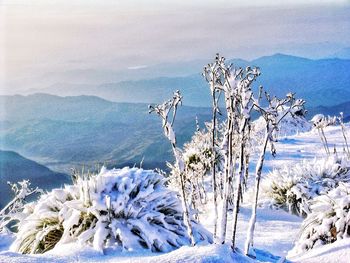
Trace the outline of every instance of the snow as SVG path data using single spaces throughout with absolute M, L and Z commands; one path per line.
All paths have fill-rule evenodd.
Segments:
M 309 132 L 299 133 L 295 135 L 279 137 L 279 141 L 276 146 L 277 155 L 275 159 L 268 155 L 264 165 L 264 171 L 267 172 L 274 169 L 282 166 L 285 164 L 291 165 L 295 164 L 299 162 L 303 159 L 313 159 L 316 157 L 321 158 L 326 156 L 324 149 L 323 149 L 321 140 L 316 129 Z M 335 147 L 338 153 L 342 153 L 344 141 L 341 132 L 341 126 L 330 126 L 325 128 L 325 132 L 331 152 L 333 152 L 333 148 Z M 350 128 L 350 124 L 345 124 L 348 131 Z
M 82 246 L 77 242 L 62 245 L 42 255 L 24 255 L 7 251 L 0 252 L 0 262 L 28 262 L 32 263 L 47 262 L 54 260 L 56 262 L 99 262 L 103 260 L 103 262 L 186 262 L 255 262 L 238 254 L 232 254 L 230 247 L 227 245 L 223 246 L 215 245 L 199 245 L 194 248 L 187 246 L 182 247 L 169 253 L 152 253 L 148 250 L 133 252 L 117 250 L 107 250 L 104 255 L 92 248 L 86 246 Z M 278 211 L 266 208 L 257 210 L 258 218 L 256 227 L 255 246 L 260 249 L 256 251 L 258 259 L 267 262 L 277 262 L 280 256 L 285 255 L 293 246 L 292 242 L 298 232 L 300 224 L 302 220 L 281 210 Z M 239 222 L 237 231 L 238 235 L 237 243 L 240 248 L 243 248 L 246 235 L 246 230 L 250 216 L 250 207 L 242 207 L 238 218 Z M 208 218 L 206 227 L 210 229 L 214 226 L 211 223 L 211 218 Z M 232 223 L 229 219 L 228 225 L 229 234 Z M 227 242 L 231 238 L 227 235 Z
M 306 253 L 301 256 L 290 258 L 288 259 L 294 262 L 313 263 L 331 263 L 335 262 L 340 263 L 348 263 L 350 258 L 350 239 L 344 239 L 335 242 L 331 244 L 326 245 L 313 249 Z
M 279 138 L 289 136 L 293 136 L 297 134 L 302 133 L 308 132 L 311 130 L 312 126 L 304 117 L 298 116 L 293 116 L 289 114 L 287 114 L 281 121 L 279 125 L 278 136 Z M 253 123 L 253 128 L 255 133 L 260 134 L 264 134 L 265 130 L 265 121 L 262 116 L 255 121 Z
M 282 210 L 274 210 L 267 208 L 258 208 L 257 213 L 257 220 L 255 228 L 254 246 L 262 250 L 268 251 L 272 254 L 278 257 L 285 256 L 289 250 L 293 248 L 293 243 L 299 231 L 299 229 L 302 219 L 294 215 L 292 215 Z M 251 214 L 251 205 L 246 204 L 241 207 L 238 218 L 238 222 L 236 242 L 239 248 L 243 250 L 247 232 L 249 221 Z M 231 233 L 232 221 L 232 215 L 228 214 L 228 223 L 227 225 L 228 229 L 227 233 Z M 207 221 L 212 221 L 205 225 L 209 230 L 213 230 L 213 218 L 209 217 Z M 227 234 L 226 241 L 229 242 L 231 237 Z
M 103 254 L 89 246 L 83 246 L 77 241 L 65 244 L 41 255 L 24 255 L 8 251 L 14 237 L 3 231 L 0 235 L 0 262 L 30 262 L 120 262 L 254 262 L 254 261 L 237 253 L 233 254 L 229 246 L 225 245 L 198 245 L 194 247 L 184 246 L 169 253 L 153 253 L 149 250 L 125 251 L 118 249 L 106 249 Z M 257 211 L 257 222 L 255 231 L 254 244 L 257 259 L 261 262 L 277 262 L 281 257 L 285 257 L 292 248 L 298 236 L 299 230 L 303 219 L 280 210 L 273 210 L 267 207 L 260 207 Z M 276 143 L 277 153 L 276 160 L 267 155 L 266 165 L 263 171 L 265 175 L 270 170 L 286 164 L 291 166 L 303 159 L 311 159 L 315 157 L 325 157 L 325 153 L 322 147 L 318 132 L 313 130 L 309 132 L 286 136 L 282 138 Z M 296 257 L 287 258 L 292 262 L 347 262 L 350 257 L 350 239 L 343 239 L 331 244 L 318 247 Z M 239 215 L 238 220 L 237 239 L 236 243 L 239 248 L 243 249 L 251 211 L 248 193 Z M 340 126 L 331 126 L 324 129 L 331 149 L 335 146 L 338 152 L 343 152 L 343 140 Z M 206 211 L 200 216 L 203 220 L 204 225 L 209 231 L 213 231 L 213 208 L 208 206 Z M 232 225 L 230 214 L 229 214 L 228 229 L 228 234 Z M 63 194 L 57 191 L 57 199 Z M 230 235 L 225 238 L 230 241 Z M 105 207 L 107 205 L 103 199 Z
M 0 251 L 4 251 L 8 250 L 11 244 L 14 240 L 15 238 L 8 229 L 4 228 L 0 233 Z
M 100 262 L 102 261 L 106 263 L 118 262 L 122 263 L 131 262 L 135 263 L 140 262 L 144 263 L 175 262 L 201 263 L 208 262 L 223 263 L 232 262 L 249 263 L 255 261 L 237 253 L 232 253 L 231 248 L 227 245 L 199 245 L 195 247 L 184 246 L 170 253 L 161 253 L 155 254 L 148 251 L 128 252 L 122 252 L 118 250 L 110 250 L 107 254 L 102 255 L 92 248 L 79 246 L 77 243 L 71 243 L 60 247 L 60 249 L 55 249 L 42 255 L 24 255 L 11 252 L 0 252 L 0 262 L 14 263 L 23 262 L 31 263 L 54 262 L 64 263 L 69 262 Z

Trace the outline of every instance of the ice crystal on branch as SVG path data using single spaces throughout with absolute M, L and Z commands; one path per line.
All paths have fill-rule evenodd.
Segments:
M 180 181 L 181 189 L 180 188 L 181 195 L 182 205 L 184 213 L 184 220 L 187 228 L 188 234 L 191 239 L 191 245 L 194 246 L 195 244 L 195 239 L 193 235 L 193 231 L 191 223 L 191 215 L 187 198 L 186 191 L 185 166 L 181 149 L 178 148 L 176 144 L 176 136 L 173 127 L 177 111 L 178 106 L 182 104 L 182 96 L 178 90 L 173 93 L 173 98 L 161 104 L 155 106 L 151 105 L 149 107 L 149 113 L 155 112 L 162 120 L 163 128 L 165 136 L 167 137 L 171 144 L 173 152 L 176 162 L 175 167 L 178 171 L 178 177 Z M 172 112 L 172 116 L 170 116 L 171 110 Z
M 23 215 L 23 211 L 25 207 L 26 201 L 33 195 L 42 193 L 43 191 L 37 187 L 35 188 L 30 187 L 30 183 L 29 180 L 24 180 L 17 183 L 13 183 L 8 182 L 8 184 L 11 188 L 14 194 L 14 198 L 0 211 L 0 232 L 4 228 L 11 222 L 18 221 L 22 219 Z

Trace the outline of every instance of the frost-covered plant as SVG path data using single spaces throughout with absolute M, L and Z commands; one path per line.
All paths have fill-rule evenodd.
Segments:
M 225 64 L 225 58 L 217 55 L 214 62 L 207 65 L 204 69 L 204 76 L 210 87 L 212 95 L 219 91 L 223 93 L 227 117 L 225 127 L 224 137 L 221 145 L 222 151 L 225 161 L 223 175 L 223 194 L 222 207 L 220 213 L 221 215 L 220 232 L 217 236 L 217 243 L 224 243 L 225 239 L 227 224 L 228 204 L 229 196 L 234 196 L 233 206 L 232 246 L 234 249 L 237 221 L 237 217 L 242 194 L 242 184 L 247 165 L 249 164 L 247 147 L 249 146 L 250 132 L 251 123 L 250 116 L 253 106 L 253 99 L 252 84 L 260 74 L 259 68 L 246 67 L 246 69 L 238 68 Z M 216 97 L 213 96 L 213 111 L 216 112 L 217 105 L 215 101 Z M 215 206 L 215 218 L 218 219 L 216 208 Z M 217 205 L 214 198 L 214 206 Z M 217 195 L 214 191 L 214 197 Z M 235 188 L 233 185 L 235 180 Z
M 289 102 L 299 104 L 296 106 L 301 106 L 304 102 L 301 100 L 296 101 L 292 93 L 288 94 L 285 99 L 279 100 L 265 92 L 269 106 L 266 110 L 262 108 L 260 104 L 262 88 L 259 89 L 259 96 L 255 95 L 253 89 L 253 83 L 260 75 L 260 70 L 256 67 L 237 68 L 232 65 L 226 65 L 225 58 L 217 55 L 214 61 L 206 66 L 203 74 L 210 87 L 213 103 L 213 122 L 212 137 L 215 138 L 215 118 L 218 111 L 218 97 L 222 92 L 224 99 L 227 118 L 225 124 L 225 130 L 221 145 L 222 155 L 224 156 L 223 181 L 223 192 L 222 205 L 220 217 L 217 214 L 217 189 L 213 187 L 214 195 L 214 213 L 215 217 L 214 236 L 219 244 L 225 242 L 227 225 L 228 201 L 233 198 L 232 241 L 231 248 L 235 248 L 236 231 L 239 208 L 243 194 L 245 184 L 248 180 L 252 137 L 252 122 L 251 115 L 253 111 L 257 111 L 260 115 L 264 116 L 264 121 L 269 124 L 264 128 L 267 130 L 266 143 L 270 141 L 271 151 L 275 152 L 272 141 L 272 131 L 277 129 L 277 125 L 282 118 L 291 110 L 292 106 L 285 111 L 283 107 Z M 257 176 L 258 180 L 256 193 L 258 192 L 260 177 L 266 146 L 264 148 L 257 166 Z M 218 235 L 216 235 L 216 226 L 219 217 L 221 222 Z M 279 118 L 278 110 L 283 111 L 281 118 Z M 213 172 L 213 183 L 216 187 L 215 181 L 216 179 Z M 294 109 L 293 113 L 300 109 Z
M 339 118 L 338 116 L 337 118 L 338 120 L 342 130 L 342 133 L 344 141 L 346 148 L 344 146 L 344 150 L 350 159 L 350 149 L 348 143 L 346 129 L 344 122 L 344 117 L 343 112 L 340 112 Z
M 294 94 L 290 93 L 283 99 L 272 98 L 266 93 L 265 93 L 268 104 L 266 108 L 261 107 L 259 101 L 255 102 L 255 106 L 261 114 L 265 121 L 265 133 L 263 142 L 259 157 L 256 164 L 255 181 L 254 198 L 252 206 L 252 213 L 247 234 L 247 237 L 245 245 L 245 254 L 248 255 L 253 248 L 253 240 L 256 218 L 258 200 L 262 170 L 265 158 L 265 155 L 268 144 L 270 145 L 270 150 L 273 157 L 276 155 L 276 151 L 274 143 L 277 139 L 276 135 L 276 131 L 279 129 L 279 125 L 284 118 L 288 115 L 294 117 L 296 113 L 303 112 L 303 106 L 305 101 L 301 100 L 297 100 L 294 98 Z
M 100 251 L 107 247 L 116 247 L 130 251 L 141 249 L 149 249 L 153 251 L 169 251 L 183 245 L 189 245 L 191 240 L 187 233 L 187 228 L 184 223 L 182 207 L 176 192 L 172 191 L 165 187 L 163 177 L 156 172 L 134 168 L 128 168 L 107 170 L 103 167 L 98 175 L 78 177 L 73 185 L 67 185 L 62 189 L 55 189 L 41 197 L 38 202 L 29 204 L 25 211 L 25 218 L 19 222 L 19 231 L 11 249 L 23 253 L 43 253 L 61 244 L 78 241 L 82 244 L 88 244 Z M 205 240 L 211 242 L 210 234 L 193 220 L 192 225 L 196 241 Z
M 316 114 L 311 120 L 312 123 L 314 128 L 317 129 L 318 132 L 325 150 L 326 154 L 330 155 L 330 152 L 328 142 L 324 132 L 324 128 L 331 125 L 335 125 L 337 120 L 337 118 L 335 117 L 331 117 L 329 116 L 327 117 L 322 114 Z
M 184 169 L 184 177 L 186 188 L 186 195 L 192 206 L 194 214 L 198 219 L 200 211 L 207 202 L 207 193 L 211 185 L 206 178 L 212 173 L 212 158 L 214 158 L 212 148 L 211 124 L 206 122 L 206 130 L 197 129 L 190 141 L 184 144 L 182 153 L 185 168 Z M 170 170 L 169 186 L 178 190 L 181 191 L 181 183 L 179 179 L 178 170 L 174 165 L 168 163 Z M 218 174 L 221 167 L 222 157 L 220 151 L 217 146 L 214 148 L 215 154 L 215 164 L 216 170 L 214 171 Z
M 31 188 L 29 180 L 24 180 L 17 183 L 12 183 L 8 182 L 8 184 L 11 188 L 15 197 L 0 211 L 0 231 L 7 226 L 10 222 L 14 222 L 20 220 L 26 202 L 29 197 L 35 194 L 42 193 L 42 190 L 37 187 L 35 188 Z
M 337 124 L 337 117 L 335 116 L 326 116 L 322 114 L 315 114 L 311 120 L 312 125 L 313 123 L 314 128 L 320 128 L 320 127 L 324 128 L 328 126 L 332 126 Z
M 330 157 L 305 161 L 292 166 L 285 166 L 281 169 L 277 169 L 272 172 L 265 178 L 263 188 L 264 194 L 271 198 L 273 201 L 274 206 L 282 208 L 301 216 L 305 216 L 310 213 L 309 201 L 315 197 L 326 193 L 337 186 L 342 182 L 346 182 L 350 181 L 350 161 L 348 157 L 340 157 L 336 155 L 331 155 Z
M 286 136 L 296 135 L 296 134 L 304 132 L 307 132 L 311 130 L 312 126 L 308 121 L 303 115 L 302 113 L 297 112 L 297 114 L 292 116 L 293 115 L 288 115 L 284 118 L 283 118 L 278 126 L 278 129 L 274 132 L 276 132 L 277 137 L 282 138 Z M 265 122 L 264 117 L 261 116 L 260 118 L 253 122 L 252 129 L 253 137 L 257 139 L 263 138 L 265 133 Z M 258 143 L 262 143 L 259 140 Z
M 211 137 L 211 152 L 213 153 L 211 157 L 212 183 L 213 196 L 214 216 L 214 234 L 213 232 L 214 239 L 217 239 L 218 221 L 218 205 L 219 191 L 222 197 L 222 187 L 217 187 L 221 185 L 222 178 L 218 178 L 219 173 L 217 173 L 217 164 L 216 160 L 217 158 L 216 153 L 218 137 L 218 120 L 217 115 L 220 114 L 219 106 L 219 102 L 222 91 L 222 77 L 225 76 L 226 72 L 225 66 L 222 59 L 221 60 L 217 54 L 215 61 L 205 66 L 202 74 L 205 79 L 209 85 L 212 101 L 212 114 Z
M 183 151 L 183 158 L 188 171 L 200 171 L 202 176 L 203 175 L 210 171 L 211 165 L 211 158 L 213 154 L 211 147 L 211 139 L 210 134 L 204 130 L 200 130 L 195 132 L 195 133 L 192 137 L 191 141 L 184 144 Z
M 168 139 L 171 144 L 174 156 L 176 161 L 174 166 L 177 170 L 177 174 L 180 182 L 181 188 L 181 197 L 182 205 L 184 213 L 184 220 L 187 227 L 188 234 L 191 239 L 191 245 L 194 246 L 195 245 L 195 241 L 191 224 L 191 215 L 188 203 L 186 192 L 185 167 L 184 163 L 183 156 L 181 149 L 176 146 L 177 142 L 175 133 L 173 129 L 174 122 L 176 117 L 178 106 L 182 105 L 182 96 L 179 90 L 174 92 L 172 99 L 166 101 L 161 104 L 155 105 L 149 105 L 149 113 L 155 113 L 162 119 L 162 123 L 163 129 L 165 135 Z
M 350 238 L 350 183 L 345 184 L 339 184 L 338 187 L 330 191 L 326 194 L 317 197 L 312 200 L 310 206 L 311 212 L 303 222 L 299 238 L 290 254 L 298 254 L 304 252 L 320 245 L 332 243 L 339 239 Z

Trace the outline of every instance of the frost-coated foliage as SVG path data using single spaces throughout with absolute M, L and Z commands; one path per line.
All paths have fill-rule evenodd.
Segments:
M 238 214 L 241 201 L 249 175 L 249 171 L 252 135 L 252 113 L 257 112 L 263 119 L 264 146 L 259 158 L 256 171 L 255 198 L 257 201 L 260 184 L 260 177 L 263 166 L 267 144 L 269 144 L 272 155 L 275 156 L 276 152 L 274 145 L 276 139 L 273 133 L 277 129 L 280 122 L 286 115 L 290 114 L 294 116 L 298 113 L 304 113 L 303 106 L 305 102 L 300 99 L 296 100 L 293 93 L 288 93 L 286 97 L 279 99 L 265 91 L 263 94 L 263 88 L 261 85 L 255 93 L 253 84 L 260 75 L 260 68 L 248 66 L 244 69 L 225 64 L 225 58 L 217 54 L 213 62 L 204 67 L 203 75 L 209 86 L 211 92 L 213 105 L 213 127 L 215 127 L 215 119 L 219 106 L 218 99 L 222 93 L 225 104 L 226 114 L 225 128 L 221 145 L 221 149 L 224 161 L 224 165 L 222 173 L 222 188 L 223 190 L 220 215 L 220 221 L 218 216 L 216 182 L 215 169 L 213 173 L 214 215 L 215 219 L 214 232 L 216 242 L 221 243 L 225 242 L 227 226 L 227 216 L 229 208 L 229 199 L 233 197 L 232 242 L 231 247 L 235 247 Z M 253 230 L 255 222 L 255 218 L 252 218 L 251 230 L 249 236 L 253 236 Z M 212 137 L 215 141 L 215 129 L 212 129 Z M 262 106 L 265 105 L 263 98 L 267 101 L 268 107 Z M 219 231 L 216 230 L 219 225 Z
M 183 157 L 186 167 L 187 171 L 190 171 L 196 173 L 206 174 L 210 170 L 212 153 L 211 146 L 211 134 L 205 130 L 203 131 L 200 130 L 195 132 L 195 133 L 192 137 L 191 141 L 184 144 L 183 153 Z
M 311 130 L 312 126 L 305 118 L 304 116 L 300 115 L 293 116 L 289 114 L 280 122 L 278 126 L 278 130 L 276 130 L 276 135 L 280 138 L 284 136 L 288 136 L 293 135 L 304 132 L 307 132 Z M 253 122 L 253 128 L 254 137 L 256 138 L 262 138 L 265 132 L 265 121 L 262 116 L 260 118 Z
M 202 205 L 207 203 L 207 193 L 211 187 L 211 183 L 208 176 L 211 175 L 212 161 L 213 156 L 212 151 L 212 140 L 210 132 L 210 124 L 207 124 L 207 130 L 197 130 L 192 137 L 191 141 L 184 144 L 182 157 L 184 162 L 184 177 L 186 188 L 186 195 L 195 211 L 194 211 L 197 216 L 199 212 L 198 210 Z M 179 191 L 181 190 L 181 184 L 179 179 L 178 170 L 175 165 L 168 164 L 169 168 L 171 169 L 170 174 L 169 186 Z M 217 146 L 215 156 L 216 170 L 218 173 L 222 165 L 222 156 L 219 148 Z
M 336 125 L 337 121 L 337 117 L 336 116 L 330 117 L 332 116 L 325 116 L 322 114 L 315 114 L 311 120 L 312 123 L 315 128 L 324 128 L 328 126 Z
M 322 114 L 316 114 L 311 120 L 312 124 L 313 122 L 313 127 L 318 131 L 321 141 L 325 150 L 326 154 L 330 155 L 330 151 L 329 146 L 324 130 L 324 128 L 331 125 L 335 125 L 337 121 L 337 117 L 329 117 L 331 116 L 326 117 Z
M 346 182 L 350 181 L 350 160 L 346 157 L 340 157 L 336 155 L 333 155 L 326 158 L 316 159 L 309 161 L 303 161 L 302 163 L 291 166 L 286 166 L 281 169 L 275 170 L 265 178 L 263 187 L 265 194 L 273 199 L 273 202 L 275 206 L 283 208 L 293 213 L 305 216 L 310 212 L 309 201 L 315 197 L 326 193 L 337 186 L 342 182 Z
M 191 244 L 183 218 L 183 213 L 181 205 L 176 193 L 164 187 L 164 178 L 156 172 L 134 168 L 128 168 L 108 170 L 102 168 L 101 172 L 94 176 L 79 176 L 74 185 L 67 185 L 62 189 L 55 189 L 41 197 L 38 202 L 27 205 L 25 213 L 27 217 L 20 222 L 17 237 L 11 249 L 22 253 L 43 253 L 60 244 L 77 241 L 83 244 L 88 244 L 100 251 L 107 247 L 119 247 L 125 250 L 132 251 L 145 248 L 154 251 L 169 251 L 181 246 Z M 211 242 L 210 234 L 193 220 L 192 224 L 196 241 L 204 240 Z
M 301 230 L 300 236 L 293 249 L 290 253 L 293 254 L 298 254 L 317 246 L 335 242 L 337 240 L 350 237 L 350 183 L 339 184 L 338 187 L 330 191 L 326 194 L 319 196 L 312 200 L 310 207 L 311 212 L 304 221 Z
M 149 113 L 155 113 L 162 119 L 163 129 L 165 135 L 168 139 L 171 144 L 174 156 L 176 161 L 174 166 L 177 171 L 178 178 L 180 182 L 181 187 L 180 192 L 182 204 L 184 220 L 187 229 L 188 235 L 191 240 L 191 245 L 194 246 L 196 242 L 193 233 L 191 222 L 191 213 L 188 203 L 186 192 L 185 172 L 185 168 L 182 151 L 176 144 L 176 136 L 173 127 L 175 119 L 177 112 L 177 108 L 182 105 L 182 96 L 179 90 L 178 90 L 173 93 L 173 98 L 166 101 L 161 104 L 155 105 L 149 105 Z
M 200 131 L 197 131 L 190 142 L 186 143 L 184 146 L 182 155 L 184 163 L 184 177 L 186 188 L 186 195 L 189 200 L 201 202 L 205 202 L 205 192 L 204 177 L 210 169 L 211 165 L 210 159 L 212 154 L 210 147 L 209 134 L 206 134 Z M 170 186 L 180 191 L 181 187 L 179 177 L 179 172 L 176 166 L 169 164 L 167 165 L 171 168 L 170 177 Z
M 25 204 L 28 198 L 34 194 L 42 193 L 42 190 L 37 187 L 35 188 L 31 188 L 29 180 L 24 180 L 17 183 L 13 183 L 8 182 L 8 184 L 11 188 L 15 197 L 0 211 L 0 231 L 6 228 L 9 224 L 19 220 L 22 218 L 22 213 Z

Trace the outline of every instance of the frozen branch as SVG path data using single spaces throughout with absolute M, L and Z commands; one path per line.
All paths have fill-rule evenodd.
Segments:
M 182 203 L 184 214 L 184 222 L 187 228 L 189 237 L 191 241 L 191 245 L 194 246 L 195 244 L 191 223 L 191 216 L 189 210 L 185 188 L 185 181 L 184 176 L 185 168 L 181 150 L 176 146 L 176 136 L 173 127 L 177 111 L 178 106 L 182 104 L 182 96 L 178 90 L 173 93 L 173 98 L 159 105 L 149 106 L 149 113 L 155 112 L 162 120 L 164 133 L 165 135 L 171 143 L 173 152 L 176 162 L 176 166 L 179 172 L 180 181 L 181 185 L 181 195 Z M 172 114 L 170 123 L 169 120 L 169 115 Z

